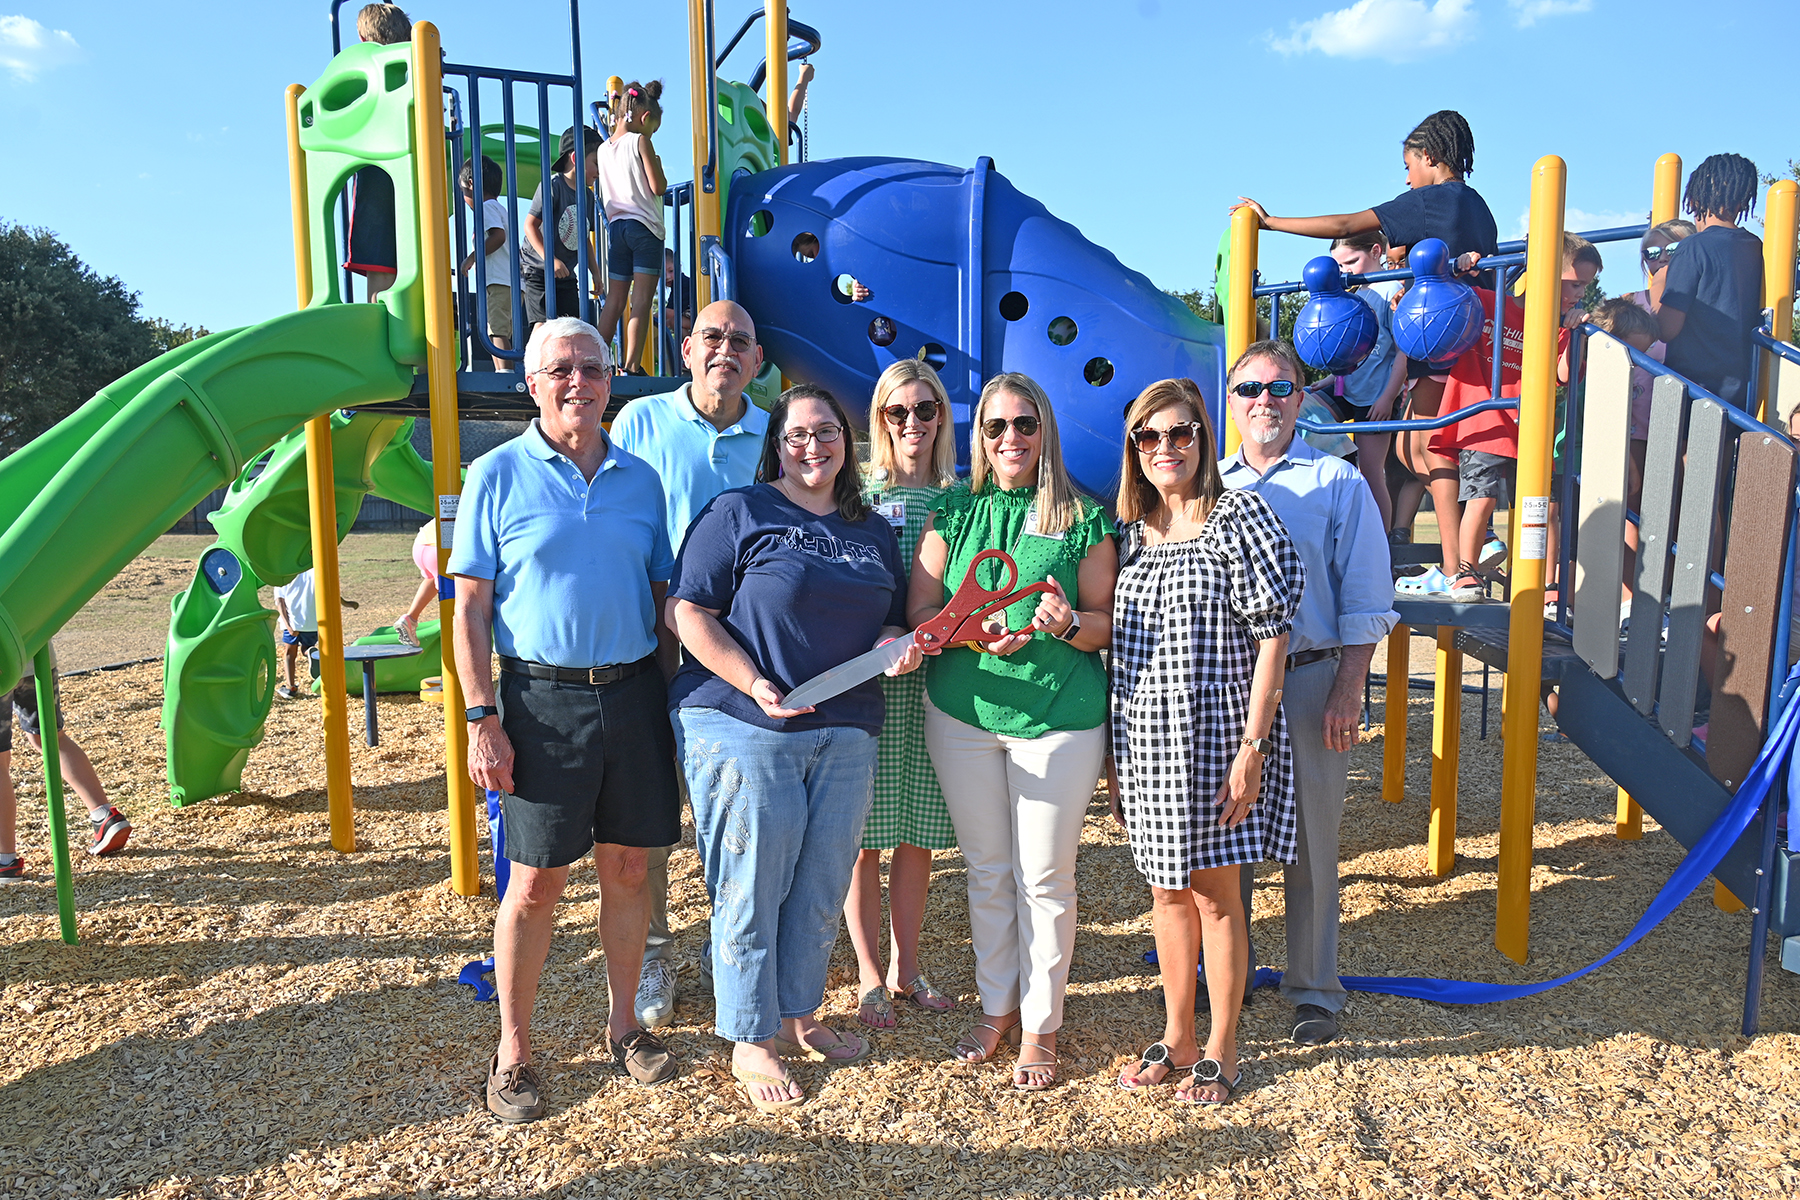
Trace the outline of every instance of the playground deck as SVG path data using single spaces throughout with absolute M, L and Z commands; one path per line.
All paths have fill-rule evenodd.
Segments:
M 603 962 L 592 927 L 597 892 L 590 871 L 577 871 L 539 1003 L 553 1114 L 530 1128 L 495 1127 L 477 1090 L 496 1015 L 451 980 L 491 937 L 492 896 L 456 897 L 448 884 L 438 711 L 405 697 L 382 698 L 383 746 L 352 746 L 361 854 L 327 854 L 324 778 L 311 706 L 278 705 L 240 793 L 177 813 L 164 804 L 156 665 L 67 681 L 69 722 L 138 826 L 128 854 L 78 863 L 83 944 L 60 945 L 43 855 L 32 855 L 33 882 L 0 891 L 0 1128 L 0 1189 L 17 1196 L 630 1196 L 866 1193 L 944 1196 L 1506 1195 L 1761 1196 L 1795 1169 L 1800 1137 L 1800 993 L 1769 988 L 1760 1039 L 1738 1037 L 1739 978 L 1749 926 L 1697 893 L 1643 943 L 1606 970 L 1540 997 L 1472 1009 L 1355 995 L 1343 1043 L 1306 1049 L 1286 1041 L 1286 1003 L 1260 994 L 1241 1028 L 1250 1088 L 1225 1110 L 1176 1109 L 1166 1095 L 1119 1092 L 1115 1074 L 1161 1027 L 1158 981 L 1140 958 L 1151 945 L 1146 894 L 1102 802 L 1091 808 L 1078 870 L 1083 909 L 1063 1044 L 1068 1083 L 1037 1098 L 1014 1095 L 1003 1070 L 944 1063 L 963 1018 L 902 1015 L 871 1063 L 833 1073 L 798 1068 L 817 1098 L 795 1119 L 757 1117 L 730 1083 L 691 964 L 703 932 L 704 894 L 691 851 L 675 857 L 671 905 L 687 991 L 672 1035 L 690 1069 L 670 1088 L 649 1092 L 619 1081 L 602 1053 Z M 1650 822 L 1642 843 L 1613 837 L 1614 785 L 1566 742 L 1545 742 L 1537 812 L 1532 963 L 1517 967 L 1492 949 L 1499 748 L 1477 739 L 1478 701 L 1464 704 L 1460 860 L 1445 880 L 1426 871 L 1424 789 L 1397 806 L 1380 801 L 1381 726 L 1356 750 L 1344 830 L 1345 973 L 1423 972 L 1511 983 L 1548 977 L 1609 949 L 1672 870 L 1681 849 Z M 967 1004 L 973 993 L 960 857 L 939 853 L 923 954 L 939 983 Z M 823 1012 L 843 1020 L 854 1010 L 854 968 L 841 939 Z M 1259 888 L 1252 929 L 1263 946 L 1279 946 L 1280 891 Z M 1412 778 L 1428 776 L 1429 692 L 1412 701 Z M 43 803 L 34 754 L 19 752 L 24 809 Z

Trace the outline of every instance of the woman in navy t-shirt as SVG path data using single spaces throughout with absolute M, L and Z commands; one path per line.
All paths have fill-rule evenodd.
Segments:
M 698 845 L 712 906 L 711 951 L 718 1035 L 735 1042 L 732 1069 L 758 1110 L 773 1111 L 800 1105 L 806 1094 L 780 1064 L 783 1051 L 834 1063 L 858 1061 L 870 1051 L 865 1039 L 820 1025 L 813 1014 L 823 999 L 826 973 L 870 802 L 885 700 L 873 678 L 810 709 L 784 708 L 784 696 L 797 685 L 904 633 L 905 570 L 891 526 L 869 510 L 859 487 L 853 428 L 840 404 L 824 389 L 802 385 L 786 391 L 772 408 L 758 484 L 721 493 L 696 517 L 684 542 L 667 603 L 667 618 L 687 653 L 670 689 L 671 710 L 693 806 Z M 914 648 L 888 674 L 905 674 L 921 661 Z

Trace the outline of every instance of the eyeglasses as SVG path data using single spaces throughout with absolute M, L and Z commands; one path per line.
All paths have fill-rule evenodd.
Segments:
M 1660 265 L 1666 265 L 1666 261 L 1673 256 L 1680 243 L 1670 243 L 1665 245 L 1645 247 L 1640 253 L 1645 263 L 1653 266 Z
M 782 441 L 790 448 L 798 450 L 804 448 L 809 441 L 815 440 L 822 444 L 830 444 L 838 442 L 843 432 L 841 427 L 833 424 L 828 424 L 813 430 L 791 429 L 782 433 Z
M 1248 380 L 1235 385 L 1232 390 L 1237 396 L 1247 399 L 1256 399 L 1266 390 L 1270 395 L 1279 398 L 1284 398 L 1292 394 L 1296 386 L 1294 382 L 1286 380 L 1278 380 L 1266 383 L 1260 381 Z
M 1166 439 L 1171 449 L 1177 451 L 1186 451 L 1194 445 L 1199 428 L 1194 422 L 1173 424 L 1162 431 L 1141 427 L 1130 434 L 1138 451 L 1145 454 L 1152 453 Z
M 885 407 L 882 411 L 887 422 L 896 427 L 904 427 L 909 413 L 924 425 L 936 420 L 939 414 L 939 405 L 936 400 L 920 402 L 909 407 L 897 404 Z
M 578 374 L 589 383 L 611 378 L 611 366 L 603 361 L 590 361 L 582 364 L 557 364 L 539 369 L 533 374 L 546 375 L 559 384 L 566 384 Z
M 748 352 L 755 344 L 755 338 L 749 334 L 741 332 L 728 332 L 714 328 L 708 328 L 697 331 L 704 345 L 712 351 L 728 344 L 731 353 L 740 355 Z
M 1003 436 L 1009 424 L 1022 436 L 1029 437 L 1036 435 L 1040 431 L 1041 423 L 1039 416 L 1025 414 L 1009 419 L 1003 418 L 989 418 L 982 422 L 981 429 L 984 437 L 989 440 L 998 440 Z

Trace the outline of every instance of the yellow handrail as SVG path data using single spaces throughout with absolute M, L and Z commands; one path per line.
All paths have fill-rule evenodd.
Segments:
M 766 100 L 765 108 L 776 139 L 779 163 L 786 166 L 789 162 L 788 129 L 788 68 L 787 49 L 788 37 L 787 8 L 785 0 L 765 0 L 765 19 L 767 42 Z
M 1260 220 L 1252 208 L 1245 204 L 1234 210 L 1231 216 L 1229 274 L 1226 311 L 1226 371 L 1256 339 L 1257 307 L 1253 292 L 1257 263 Z M 1225 455 L 1234 454 L 1240 443 L 1240 436 L 1230 415 L 1228 402 L 1222 397 Z

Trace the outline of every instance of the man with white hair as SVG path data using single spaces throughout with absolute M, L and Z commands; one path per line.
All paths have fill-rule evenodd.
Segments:
M 1295 433 L 1304 377 L 1294 349 L 1278 339 L 1249 345 L 1229 374 L 1227 404 L 1242 441 L 1239 451 L 1220 464 L 1225 487 L 1257 492 L 1283 521 L 1306 567 L 1306 585 L 1290 634 L 1283 702 L 1294 756 L 1299 858 L 1283 869 L 1287 953 L 1281 991 L 1296 1007 L 1293 1040 L 1307 1045 L 1333 1041 L 1347 994 L 1337 975 L 1339 907 L 1338 848 L 1351 746 L 1355 744 L 1364 681 L 1376 645 L 1399 620 L 1393 609 L 1390 560 L 1382 521 L 1371 490 L 1357 469 L 1310 446 Z M 1250 914 L 1254 872 L 1241 871 L 1244 912 Z
M 611 363 L 595 327 L 574 318 L 556 318 L 535 328 L 524 352 L 526 382 L 540 414 L 522 435 L 475 460 L 465 483 L 449 566 L 456 592 L 455 652 L 470 725 L 469 768 L 476 786 L 501 791 L 511 880 L 495 921 L 495 959 L 501 1021 L 500 1044 L 488 1067 L 487 1107 L 504 1122 L 533 1121 L 547 1110 L 543 1079 L 531 1059 L 530 1017 L 570 865 L 591 852 L 600 881 L 599 932 L 607 968 L 609 1045 L 618 1068 L 644 1084 L 660 1083 L 676 1074 L 679 1064 L 657 1036 L 640 1027 L 633 1009 L 648 920 L 647 854 L 679 838 L 679 806 L 665 684 L 675 665 L 674 642 L 658 619 L 673 566 L 660 481 L 648 464 L 612 444 L 600 424 L 610 395 Z M 497 653 L 501 674 L 495 687 L 490 656 Z

